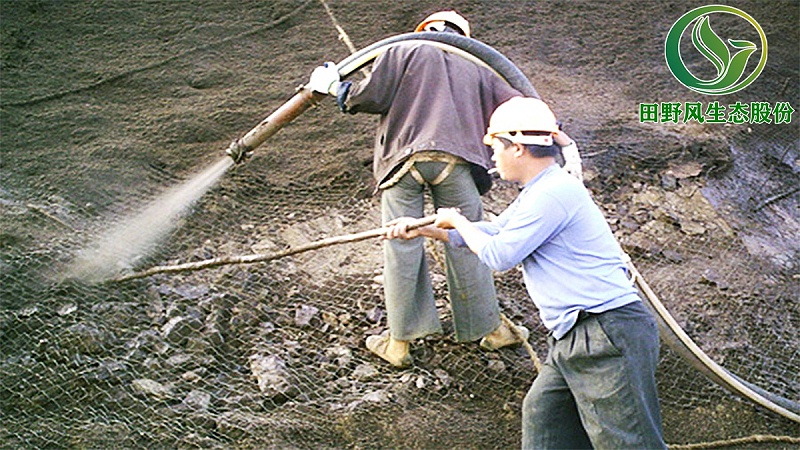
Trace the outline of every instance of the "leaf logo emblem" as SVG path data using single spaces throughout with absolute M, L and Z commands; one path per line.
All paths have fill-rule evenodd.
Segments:
M 711 5 L 695 9 L 685 14 L 674 23 L 669 32 L 665 44 L 665 55 L 668 67 L 677 80 L 690 89 L 708 95 L 725 95 L 744 89 L 758 77 L 766 64 L 767 56 L 767 43 L 765 34 L 759 24 L 748 14 L 735 8 L 721 5 Z M 756 67 L 749 75 L 745 76 L 750 58 L 759 50 L 759 46 L 752 42 L 745 40 L 729 39 L 727 43 L 715 33 L 711 26 L 710 16 L 714 13 L 722 13 L 733 14 L 747 21 L 756 31 L 760 38 L 761 56 Z M 691 73 L 684 63 L 680 50 L 681 37 L 692 24 L 691 39 L 695 49 L 713 64 L 717 74 L 711 79 L 701 79 Z

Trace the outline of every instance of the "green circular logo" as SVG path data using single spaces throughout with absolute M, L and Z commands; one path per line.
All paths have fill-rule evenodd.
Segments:
M 665 56 L 668 67 L 677 80 L 686 87 L 699 93 L 711 95 L 724 95 L 739 91 L 753 82 L 760 74 L 766 65 L 767 57 L 767 40 L 764 32 L 758 23 L 748 14 L 738 9 L 722 5 L 707 5 L 690 11 L 679 18 L 669 30 L 665 44 Z M 759 46 L 747 40 L 727 39 L 727 43 L 711 29 L 710 16 L 717 13 L 735 15 L 749 23 L 756 30 L 761 41 Z M 692 25 L 691 40 L 696 50 L 713 64 L 716 75 L 708 79 L 697 78 L 687 67 L 680 52 L 681 38 Z M 755 69 L 746 76 L 748 59 L 761 48 L 761 56 Z

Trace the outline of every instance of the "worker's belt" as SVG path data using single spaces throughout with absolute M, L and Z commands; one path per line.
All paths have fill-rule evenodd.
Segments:
M 585 310 L 581 309 L 583 310 L 579 310 L 578 317 L 576 323 L 576 325 L 589 317 L 598 315 L 601 313 L 590 313 Z
M 378 186 L 379 189 L 386 189 L 391 187 L 397 183 L 406 173 L 410 173 L 413 178 L 421 185 L 430 184 L 428 185 L 435 186 L 439 184 L 449 176 L 456 164 L 468 164 L 465 160 L 449 153 L 438 151 L 425 151 L 415 153 L 406 160 L 400 168 L 395 172 L 393 176 L 383 183 Z M 418 162 L 445 162 L 447 164 L 437 177 L 430 182 L 426 182 L 414 165 Z
M 574 323 L 572 327 L 567 334 L 573 332 L 581 322 L 591 317 L 596 316 L 603 313 L 590 313 L 585 310 L 581 309 L 582 310 L 579 310 L 577 318 L 575 323 Z

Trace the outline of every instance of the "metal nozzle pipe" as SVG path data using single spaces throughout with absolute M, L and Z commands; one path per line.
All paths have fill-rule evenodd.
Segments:
M 287 124 L 324 98 L 324 94 L 318 93 L 301 86 L 295 95 L 242 137 L 232 142 L 226 152 L 236 163 L 240 163 L 252 154 L 253 150 L 259 146 Z

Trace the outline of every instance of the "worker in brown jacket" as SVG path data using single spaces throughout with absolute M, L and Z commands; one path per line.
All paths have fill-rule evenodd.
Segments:
M 424 190 L 429 189 L 434 208 L 459 208 L 463 215 L 474 221 L 484 219 L 480 196 L 492 186 L 487 171 L 491 166 L 491 149 L 481 142 L 491 114 L 498 105 L 521 94 L 491 70 L 433 45 L 416 42 L 393 46 L 375 59 L 370 76 L 359 82 L 341 81 L 333 62 L 316 68 L 307 86 L 313 90 L 335 96 L 341 111 L 352 114 L 361 113 L 377 114 L 380 118 L 375 140 L 373 168 L 376 181 L 381 192 L 382 219 L 385 224 L 401 217 L 424 217 Z M 437 311 L 425 256 L 424 239 L 387 240 L 384 245 L 384 292 L 387 311 L 388 333 L 367 337 L 366 348 L 396 367 L 406 367 L 412 363 L 409 345 L 412 340 L 443 331 Z M 529 334 L 521 325 L 515 333 L 501 321 L 491 270 L 467 249 L 446 246 L 445 251 L 447 281 L 456 340 L 466 342 L 481 340 L 481 347 L 492 350 L 518 343 Z M 443 11 L 431 15 L 418 25 L 415 31 L 454 32 L 470 38 L 469 23 L 455 11 Z

